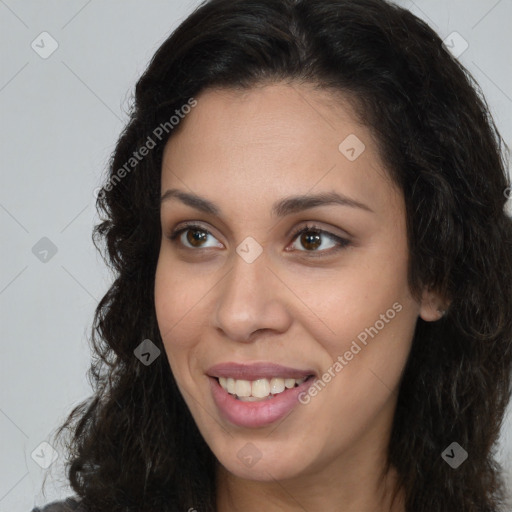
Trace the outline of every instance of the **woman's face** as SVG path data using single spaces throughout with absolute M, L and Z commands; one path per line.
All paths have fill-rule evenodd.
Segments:
M 411 298 L 407 282 L 408 250 L 403 196 L 388 177 L 369 130 L 356 121 L 347 103 L 305 85 L 274 84 L 245 91 L 207 90 L 197 97 L 197 103 L 167 144 L 163 155 L 161 221 L 163 234 L 156 275 L 155 296 L 158 324 L 172 372 L 202 435 L 223 466 L 235 476 L 264 481 L 312 475 L 339 467 L 370 468 L 384 453 L 388 440 L 400 376 L 407 358 L 418 314 L 433 320 L 433 312 Z

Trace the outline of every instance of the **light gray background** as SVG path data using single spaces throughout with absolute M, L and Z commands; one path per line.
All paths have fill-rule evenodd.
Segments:
M 50 453 L 39 445 L 48 439 L 74 405 L 91 394 L 86 377 L 90 355 L 87 338 L 95 306 L 106 291 L 111 278 L 91 242 L 92 226 L 98 222 L 94 204 L 94 189 L 99 186 L 110 154 L 127 118 L 125 112 L 136 80 L 157 48 L 199 1 L 74 0 L 70 1 L 0 0 L 0 33 L 2 56 L 0 75 L 1 155 L 0 219 L 2 252 L 0 279 L 1 332 L 0 415 L 0 512 L 28 512 L 34 506 L 71 495 L 62 471 L 62 454 L 47 471 L 38 466 L 31 456 L 34 450 L 44 459 Z M 509 147 L 512 140 L 512 30 L 512 0 L 405 0 L 398 2 L 428 22 L 444 38 L 456 30 L 470 46 L 459 58 L 477 78 L 488 100 L 497 124 Z M 510 412 L 504 428 L 499 456 L 511 472 L 508 477 L 512 482 L 512 421 Z M 44 60 L 30 45 L 45 30 L 59 43 L 56 51 Z M 57 248 L 56 254 L 43 264 L 31 250 L 42 237 L 48 237 Z M 44 474 L 48 474 L 45 496 L 41 490 Z

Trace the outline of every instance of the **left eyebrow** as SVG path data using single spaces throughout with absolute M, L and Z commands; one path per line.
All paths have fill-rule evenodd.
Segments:
M 303 195 L 286 197 L 276 202 L 272 207 L 272 216 L 283 217 L 287 215 L 319 206 L 334 204 L 362 209 L 369 212 L 375 213 L 370 207 L 360 202 L 346 196 L 333 192 L 310 195 Z M 217 216 L 221 216 L 221 209 L 212 202 L 195 194 L 182 191 L 175 189 L 169 189 L 160 197 L 160 204 L 175 198 L 187 205 L 208 214 Z
M 272 208 L 272 214 L 281 217 L 307 209 L 325 205 L 334 204 L 355 208 L 359 208 L 374 213 L 372 209 L 366 205 L 349 197 L 333 192 L 321 193 L 314 195 L 308 195 L 292 196 L 281 200 L 275 203 Z

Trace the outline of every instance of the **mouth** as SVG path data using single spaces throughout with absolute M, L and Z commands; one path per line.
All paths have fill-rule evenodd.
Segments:
M 304 377 L 298 378 L 273 377 L 271 378 L 261 378 L 254 380 L 236 379 L 233 377 L 213 377 L 218 383 L 221 388 L 238 401 L 249 402 L 259 402 L 273 399 L 290 389 L 296 388 L 300 386 L 304 383 L 314 378 L 313 373 Z
M 284 419 L 300 404 L 300 397 L 307 392 L 316 375 L 313 370 L 302 370 L 282 366 L 271 363 L 242 364 L 234 363 L 225 363 L 209 369 L 207 373 L 210 384 L 211 397 L 221 419 L 236 427 L 248 428 L 252 429 L 265 427 Z M 299 416 L 305 412 L 298 412 Z
M 212 366 L 205 372 L 209 378 L 211 395 L 220 417 L 236 427 L 253 428 L 264 427 L 284 418 L 299 404 L 301 395 L 307 392 L 316 374 L 313 369 L 302 369 L 285 366 L 269 362 L 244 363 L 232 362 L 226 362 Z

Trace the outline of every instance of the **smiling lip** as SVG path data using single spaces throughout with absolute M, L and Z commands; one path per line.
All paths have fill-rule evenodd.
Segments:
M 238 427 L 253 428 L 265 427 L 287 416 L 299 403 L 299 395 L 307 391 L 311 384 L 312 379 L 308 379 L 298 386 L 284 391 L 267 400 L 252 402 L 241 401 L 221 387 L 216 377 L 209 377 L 211 393 L 215 404 L 220 412 L 222 417 Z
M 268 362 L 264 362 L 247 364 L 243 364 L 231 362 L 227 362 L 214 365 L 206 371 L 207 375 L 217 378 L 219 377 L 232 378 L 240 380 L 247 380 L 251 381 L 264 378 L 270 379 L 274 377 L 299 379 L 316 374 L 313 370 L 309 369 L 303 370 L 284 366 Z
M 309 378 L 296 387 L 287 389 L 269 399 L 258 401 L 242 401 L 230 394 L 220 385 L 218 378 L 221 377 L 252 381 L 264 378 L 271 380 L 273 377 L 297 379 L 314 376 L 315 372 L 311 370 L 303 370 L 266 362 L 247 364 L 229 362 L 215 365 L 209 368 L 207 372 L 209 378 L 211 391 L 213 400 L 222 417 L 237 427 L 254 428 L 264 427 L 283 418 L 291 412 L 299 403 L 298 399 L 300 394 L 307 391 L 311 383 Z

